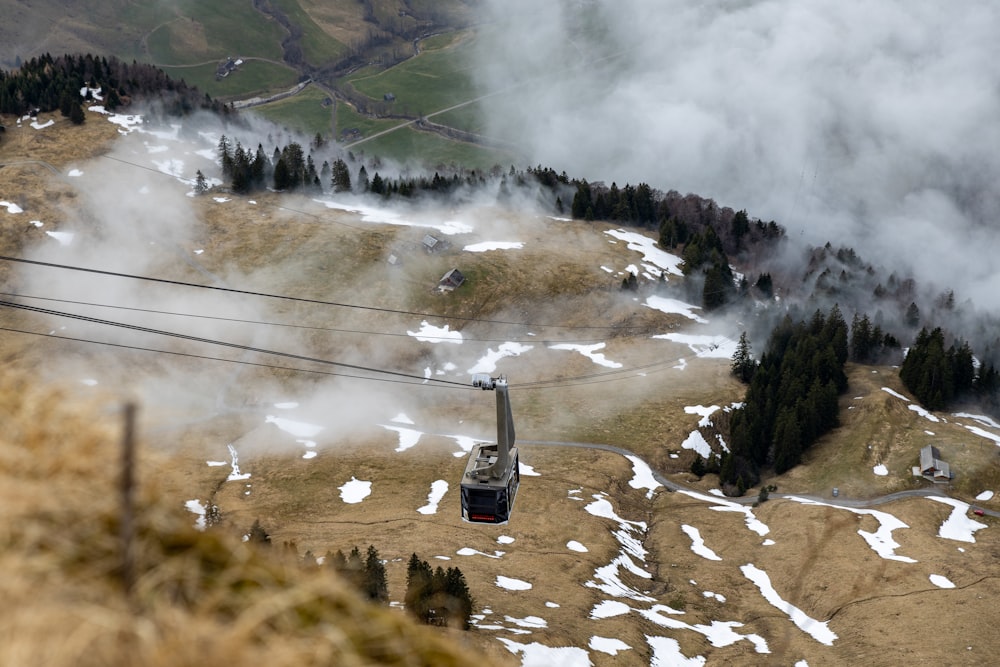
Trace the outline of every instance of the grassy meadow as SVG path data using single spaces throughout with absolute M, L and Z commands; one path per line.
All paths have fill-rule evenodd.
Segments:
M 346 78 L 345 83 L 373 100 L 382 100 L 385 94 L 392 93 L 396 99 L 390 106 L 414 115 L 425 115 L 474 98 L 476 93 L 469 75 L 473 33 L 463 32 L 424 41 L 419 55 L 389 69 L 380 71 L 363 70 Z
M 228 57 L 234 58 L 252 56 L 280 61 L 282 57 L 281 42 L 287 33 L 279 25 L 254 9 L 252 3 L 235 0 L 224 0 L 209 3 L 190 0 L 181 0 L 176 18 L 161 24 L 148 35 L 147 42 L 151 61 L 161 65 L 196 65 L 208 60 L 223 61 Z
M 285 127 L 311 137 L 319 134 L 328 138 L 332 137 L 334 105 L 323 105 L 324 100 L 328 99 L 328 93 L 315 86 L 309 86 L 295 96 L 272 102 L 254 108 L 252 113 L 262 116 L 280 126 Z

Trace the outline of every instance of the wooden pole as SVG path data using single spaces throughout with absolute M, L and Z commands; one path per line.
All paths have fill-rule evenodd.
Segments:
M 134 430 L 136 407 L 135 403 L 127 403 L 124 407 L 124 424 L 122 446 L 122 471 L 121 482 L 122 502 L 121 525 L 122 559 L 122 581 L 126 595 L 130 597 L 134 581 L 134 519 L 135 455 Z

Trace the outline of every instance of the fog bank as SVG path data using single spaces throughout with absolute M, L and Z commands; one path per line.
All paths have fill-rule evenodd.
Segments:
M 998 240 L 1000 152 L 1000 43 L 994 30 L 1000 23 L 1000 5 L 984 0 L 962 0 L 948 4 L 924 0 L 711 1 L 649 0 L 588 0 L 536 3 L 525 0 L 487 1 L 476 75 L 484 90 L 509 92 L 489 98 L 488 133 L 520 144 L 531 162 L 592 180 L 646 182 L 659 189 L 696 193 L 785 226 L 790 237 L 812 243 L 850 244 L 869 260 L 914 270 L 923 282 L 926 266 L 947 277 L 942 282 L 981 306 L 999 307 L 1000 262 L 992 251 Z

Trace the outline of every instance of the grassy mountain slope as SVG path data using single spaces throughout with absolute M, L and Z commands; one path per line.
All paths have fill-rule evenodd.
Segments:
M 277 564 L 259 562 L 238 541 L 257 518 L 277 543 L 317 553 L 373 544 L 387 561 L 390 597 L 401 601 L 409 554 L 463 569 L 486 628 L 448 635 L 469 655 L 516 663 L 497 639 L 586 648 L 592 636 L 617 637 L 633 648 L 617 657 L 591 650 L 593 664 L 650 664 L 646 635 L 674 637 L 685 655 L 706 655 L 711 663 L 888 664 L 986 660 L 998 649 L 990 623 L 1000 575 L 1000 546 L 991 517 L 972 545 L 937 536 L 952 507 L 926 499 L 908 499 L 880 507 L 908 525 L 891 533 L 907 563 L 880 558 L 857 532 L 878 530 L 876 516 L 776 499 L 753 510 L 775 544 L 747 529 L 743 513 L 714 511 L 711 504 L 687 495 L 632 488 L 632 463 L 612 452 L 523 444 L 522 457 L 540 476 L 524 476 L 512 523 L 500 528 L 460 523 L 457 488 L 464 462 L 453 434 L 491 438 L 496 424 L 492 394 L 383 383 L 94 346 L 7 332 L 0 339 L 6 400 L 3 479 L 5 591 L 10 602 L 0 622 L 19 637 L 12 663 L 45 645 L 48 665 L 92 654 L 95 663 L 128 664 L 170 654 L 174 664 L 203 664 L 204 655 L 309 664 L 359 642 L 370 661 L 395 636 L 429 647 L 416 654 L 436 656 L 438 638 L 401 624 L 401 612 L 336 603 L 348 621 L 326 608 L 343 590 Z M 694 330 L 686 319 L 641 307 L 602 266 L 621 269 L 638 258 L 595 224 L 554 220 L 494 206 L 422 212 L 432 221 L 465 216 L 492 224 L 486 238 L 523 241 L 521 251 L 463 253 L 464 235 L 438 256 L 420 251 L 421 228 L 366 224 L 355 214 L 328 209 L 309 198 L 267 194 L 224 202 L 183 196 L 186 188 L 159 174 L 140 174 L 98 156 L 117 143 L 115 127 L 92 115 L 81 129 L 62 121 L 41 131 L 11 123 L 0 147 L 0 199 L 20 203 L 23 215 L 0 211 L 0 251 L 13 256 L 50 241 L 44 231 L 73 229 L 83 238 L 111 238 L 135 209 L 185 232 L 172 246 L 144 243 L 148 274 L 203 284 L 215 276 L 248 290 L 438 314 L 468 338 L 462 346 L 416 346 L 406 332 L 420 326 L 420 317 L 283 302 L 246 314 L 243 297 L 210 302 L 188 293 L 170 308 L 220 314 L 313 327 L 291 330 L 219 322 L 211 336 L 323 358 L 422 372 L 455 360 L 460 374 L 486 349 L 512 339 L 533 345 L 535 354 L 505 359 L 519 439 L 596 442 L 624 446 L 676 481 L 706 493 L 717 483 L 685 472 L 694 453 L 680 445 L 700 421 L 686 406 L 729 405 L 743 396 L 724 359 L 700 359 L 684 346 L 648 338 L 651 332 Z M 908 470 L 922 445 L 935 443 L 959 473 L 953 492 L 966 500 L 1000 484 L 994 447 L 947 414 L 934 423 L 882 388 L 902 391 L 894 368 L 852 366 L 840 427 L 811 450 L 805 464 L 770 482 L 781 492 L 864 497 L 914 486 Z M 624 583 L 685 614 L 671 617 L 692 627 L 723 621 L 766 638 L 771 654 L 758 654 L 747 640 L 719 646 L 692 629 L 665 630 L 643 604 L 627 599 L 634 612 L 592 619 L 594 607 L 610 598 L 588 583 L 621 552 L 619 524 L 583 509 L 600 498 L 622 518 L 648 525 L 638 534 L 649 579 L 622 571 Z M 114 594 L 116 436 L 122 402 L 140 400 L 141 565 L 138 614 Z M 547 343 L 587 336 L 609 357 L 639 371 L 615 381 L 572 381 L 543 391 L 517 386 L 530 380 L 579 377 L 604 372 L 580 354 L 546 352 Z M 779 594 L 839 635 L 830 647 L 797 629 L 739 570 L 750 563 L 768 572 Z M 266 417 L 282 416 L 325 425 L 314 437 L 316 457 Z M 223 523 L 203 535 L 190 528 L 196 518 L 183 508 L 190 498 L 219 505 Z M 457 264 L 470 280 L 449 296 L 431 292 L 440 274 Z M 361 503 L 344 503 L 339 489 L 352 479 L 372 481 L 372 494 Z M 420 442 L 405 449 L 391 419 L 402 411 L 414 420 Z M 93 619 L 64 641 L 49 641 L 52 622 Z M 452 485 L 434 514 L 419 513 L 436 479 Z M 158 194 L 157 207 L 125 208 L 124 202 L 144 184 Z M 721 561 L 698 556 L 682 526 L 695 526 Z M 333 635 L 351 619 L 375 632 L 337 645 Z M 3 311 L 2 327 L 37 329 L 48 321 Z M 21 290 L 34 272 L 4 265 L 7 291 Z M 111 202 L 97 198 L 94 174 L 121 179 Z M 217 581 L 265 581 L 257 592 L 237 594 Z M 531 590 L 514 592 L 496 585 L 498 575 L 532 583 Z M 228 481 L 232 444 L 248 480 Z M 552 324 L 609 327 L 588 334 L 540 328 Z M 258 363 L 262 357 L 198 349 L 199 353 Z M 389 251 L 406 258 L 398 271 L 385 266 Z M 524 636 L 517 619 L 544 618 Z M 944 575 L 956 588 L 940 590 L 928 579 Z M 292 398 L 303 403 L 291 414 L 275 406 Z M 157 305 L 157 289 L 141 290 L 145 305 Z M 536 323 L 526 327 L 450 318 Z M 330 368 L 295 362 L 287 365 L 329 373 Z M 233 608 L 245 622 L 221 622 Z M 891 474 L 876 477 L 871 468 L 881 462 Z M 62 173 L 55 175 L 32 158 L 48 161 Z M 98 376 L 97 390 L 80 382 Z M 938 640 L 925 642 L 931 624 Z

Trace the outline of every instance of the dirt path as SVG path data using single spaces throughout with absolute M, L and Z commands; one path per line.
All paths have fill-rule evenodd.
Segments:
M 776 499 L 800 498 L 830 504 L 842 505 L 848 507 L 865 509 L 882 505 L 906 498 L 921 497 L 951 497 L 937 488 L 906 490 L 866 499 L 853 499 L 840 496 L 835 499 L 809 494 L 788 494 L 772 493 L 768 497 Z M 608 451 L 637 458 L 644 461 L 641 456 L 624 448 L 612 445 L 592 443 L 551 441 L 518 440 L 518 446 L 527 446 L 568 447 Z M 671 492 L 686 491 L 702 494 L 702 491 L 691 488 L 668 479 L 650 466 L 653 478 Z M 743 505 L 751 505 L 759 500 L 755 497 L 749 496 L 720 498 L 722 500 Z M 979 510 L 988 515 L 1000 518 L 1000 511 L 981 508 L 970 504 L 970 510 Z

